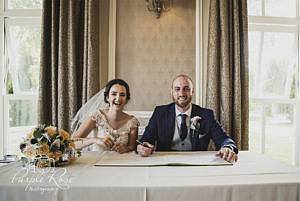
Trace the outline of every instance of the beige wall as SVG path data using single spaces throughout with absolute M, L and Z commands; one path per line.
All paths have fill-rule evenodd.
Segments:
M 171 102 L 170 89 L 170 84 L 173 77 L 181 72 L 189 75 L 195 80 L 195 0 L 173 0 L 173 8 L 168 12 L 163 13 L 160 19 L 156 19 L 153 13 L 148 11 L 144 0 L 117 0 L 116 49 L 116 77 L 124 79 L 129 83 L 131 89 L 132 99 L 125 110 L 131 110 L 152 111 L 157 104 L 165 104 Z

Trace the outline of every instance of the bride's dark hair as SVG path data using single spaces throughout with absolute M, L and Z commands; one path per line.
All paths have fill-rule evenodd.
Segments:
M 111 80 L 106 84 L 104 94 L 104 100 L 107 104 L 108 103 L 107 98 L 109 96 L 109 92 L 112 86 L 116 84 L 118 84 L 125 87 L 126 91 L 126 100 L 129 101 L 130 99 L 130 91 L 129 86 L 124 80 L 120 79 L 115 79 Z

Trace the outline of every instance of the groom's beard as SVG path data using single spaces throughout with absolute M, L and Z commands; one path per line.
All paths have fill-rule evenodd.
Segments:
M 191 96 L 187 97 L 184 97 L 187 99 L 183 100 L 180 100 L 180 97 L 176 98 L 174 98 L 174 95 L 172 98 L 176 105 L 182 108 L 187 108 L 190 104 L 192 100 L 192 97 Z

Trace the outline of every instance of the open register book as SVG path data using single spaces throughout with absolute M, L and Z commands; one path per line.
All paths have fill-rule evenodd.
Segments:
M 147 157 L 142 157 L 137 154 L 133 152 L 122 154 L 112 151 L 104 151 L 101 155 L 100 160 L 94 166 L 117 166 L 130 167 L 128 166 L 137 167 L 164 166 L 213 166 L 228 165 L 232 165 L 232 164 L 216 156 L 216 152 L 214 151 L 187 152 L 154 152 L 151 156 Z

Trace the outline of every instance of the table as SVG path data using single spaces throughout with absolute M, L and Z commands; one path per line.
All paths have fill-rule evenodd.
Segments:
M 89 152 L 83 153 L 83 156 L 69 166 L 51 169 L 47 172 L 38 172 L 31 174 L 24 170 L 22 172 L 22 167 L 20 163 L 12 163 L 6 166 L 0 167 L 0 201 L 26 200 L 57 201 L 87 201 L 91 200 L 104 201 L 174 201 L 178 200 L 187 201 L 197 201 L 201 200 L 208 201 L 212 200 L 223 201 L 277 201 L 300 201 L 300 169 L 268 158 L 264 155 L 248 152 L 241 151 L 239 154 L 239 162 L 231 166 L 202 166 L 180 167 L 169 166 L 151 167 L 101 167 L 93 165 L 100 159 L 100 154 L 96 152 Z

